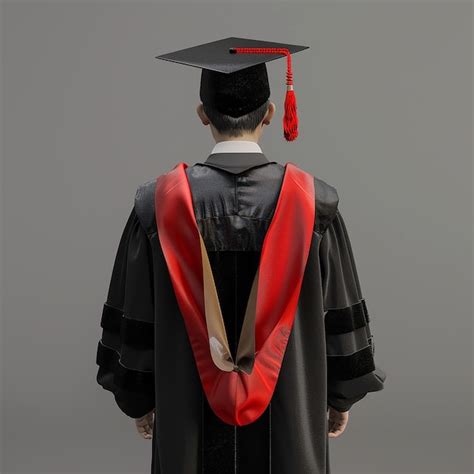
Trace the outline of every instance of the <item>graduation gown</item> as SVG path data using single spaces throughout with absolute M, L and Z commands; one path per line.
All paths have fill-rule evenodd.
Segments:
M 138 418 L 155 408 L 151 474 L 235 474 L 239 473 L 305 474 L 330 474 L 327 416 L 328 405 L 344 412 L 369 393 L 383 389 L 386 374 L 376 364 L 368 307 L 362 293 L 347 229 L 338 207 L 337 189 L 290 162 L 283 164 L 268 160 L 263 153 L 216 153 L 191 166 L 181 162 L 170 171 L 139 186 L 118 247 L 108 293 L 101 314 L 102 335 L 97 345 L 97 383 L 112 393 L 119 408 L 129 417 Z

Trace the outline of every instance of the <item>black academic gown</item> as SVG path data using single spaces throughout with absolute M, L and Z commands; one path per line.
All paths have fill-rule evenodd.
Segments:
M 339 209 L 337 189 L 314 176 L 316 218 L 293 327 L 288 341 L 275 391 L 265 412 L 253 423 L 242 426 L 228 425 L 213 413 L 203 391 L 183 319 L 179 309 L 158 236 L 155 215 L 155 178 L 138 187 L 134 203 L 121 238 L 101 319 L 102 333 L 97 352 L 97 381 L 103 388 L 112 392 L 120 409 L 130 417 L 137 418 L 156 408 L 151 467 L 152 474 L 267 474 L 330 474 L 327 428 L 327 405 L 343 412 L 369 393 L 383 389 L 386 374 L 374 363 L 374 347 L 366 302 L 363 296 L 347 231 Z M 218 294 L 230 347 L 235 356 L 246 305 L 265 235 L 275 209 L 284 173 L 284 165 L 268 160 L 262 153 L 220 153 L 186 168 L 196 221 L 206 246 Z

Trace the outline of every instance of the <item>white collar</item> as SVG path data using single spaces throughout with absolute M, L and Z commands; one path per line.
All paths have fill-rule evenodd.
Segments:
M 262 150 L 258 143 L 252 141 L 238 140 L 229 140 L 225 141 L 217 142 L 213 149 L 212 148 L 211 154 L 220 153 L 262 153 Z

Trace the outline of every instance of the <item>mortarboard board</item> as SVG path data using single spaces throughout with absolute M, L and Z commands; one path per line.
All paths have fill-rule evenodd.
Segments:
M 286 77 L 287 91 L 283 124 L 285 138 L 290 141 L 295 139 L 298 133 L 297 128 L 296 102 L 294 94 L 291 61 L 291 55 L 309 47 L 303 46 L 233 37 L 229 37 L 221 40 L 215 41 L 157 56 L 156 58 L 174 62 L 202 69 L 200 89 L 200 98 L 205 105 L 210 105 L 222 113 L 235 117 L 245 115 L 266 102 L 270 95 L 270 90 L 266 66 L 267 62 L 286 56 L 287 60 L 287 72 Z

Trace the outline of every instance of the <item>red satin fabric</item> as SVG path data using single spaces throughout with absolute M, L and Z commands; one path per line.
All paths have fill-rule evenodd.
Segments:
M 315 217 L 315 201 L 314 178 L 290 162 L 286 163 L 284 176 L 277 204 L 263 243 L 260 259 L 255 328 L 256 357 L 252 373 L 221 371 L 212 361 L 210 350 L 204 310 L 203 277 L 199 231 L 195 217 L 190 189 L 185 170 L 188 165 L 181 161 L 170 171 L 157 178 L 155 197 L 155 209 L 159 240 L 167 265 L 179 307 L 182 314 L 204 391 L 212 409 L 219 418 L 228 424 L 241 426 L 254 422 L 265 410 L 273 395 L 295 315 L 304 272 L 309 252 Z

